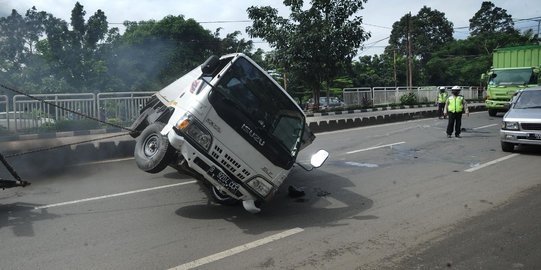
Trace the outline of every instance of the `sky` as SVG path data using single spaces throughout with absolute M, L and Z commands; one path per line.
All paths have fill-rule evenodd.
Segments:
M 232 0 L 228 1 L 214 0 L 79 0 L 80 4 L 84 6 L 87 18 L 100 9 L 104 12 L 111 27 L 118 27 L 122 33 L 124 21 L 159 20 L 168 15 L 182 15 L 186 18 L 191 18 L 201 23 L 203 27 L 213 32 L 220 26 L 222 35 L 236 31 L 241 31 L 243 38 L 250 39 L 245 31 L 246 27 L 251 25 L 247 15 L 246 9 L 251 6 L 272 6 L 278 10 L 280 16 L 288 17 L 290 11 L 283 4 L 283 0 Z M 381 54 L 388 41 L 393 24 L 410 11 L 415 16 L 422 7 L 426 6 L 444 13 L 446 17 L 455 27 L 455 39 L 465 39 L 468 35 L 469 20 L 480 8 L 483 1 L 471 0 L 368 0 L 364 5 L 364 9 L 357 14 L 363 17 L 364 28 L 371 33 L 371 38 L 364 43 L 364 48 L 359 52 L 359 56 Z M 16 9 L 18 13 L 22 15 L 34 5 L 38 11 L 45 11 L 69 22 L 72 9 L 77 1 L 73 0 L 0 0 L 0 17 L 9 15 L 12 9 Z M 537 18 L 541 17 L 541 6 L 538 0 L 492 0 L 495 5 L 506 10 L 516 22 L 514 26 L 522 31 L 530 28 L 538 32 L 538 21 L 526 20 L 521 19 Z M 253 39 L 255 46 L 266 51 L 272 50 L 262 39 Z

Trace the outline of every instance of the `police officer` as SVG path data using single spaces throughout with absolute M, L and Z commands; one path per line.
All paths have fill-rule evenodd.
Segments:
M 461 90 L 460 86 L 452 86 L 451 91 L 452 95 L 448 97 L 448 98 L 445 104 L 444 113 L 445 116 L 449 115 L 449 119 L 446 133 L 448 138 L 451 138 L 452 133 L 454 127 L 455 136 L 460 139 L 462 114 L 465 112 L 467 116 L 469 116 L 469 112 L 466 101 L 462 95 L 460 95 L 460 90 Z
M 438 107 L 438 117 L 439 119 L 446 118 L 443 114 L 446 101 L 447 101 L 448 95 L 447 90 L 446 92 L 446 87 L 442 86 L 440 86 L 439 88 L 438 86 L 439 92 L 439 93 L 436 99 L 436 104 Z

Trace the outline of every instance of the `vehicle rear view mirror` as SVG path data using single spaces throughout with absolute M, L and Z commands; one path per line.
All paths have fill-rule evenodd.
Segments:
M 326 160 L 328 158 L 329 154 L 327 151 L 323 150 L 319 150 L 318 152 L 313 155 L 312 155 L 310 163 L 314 169 L 315 168 L 321 167 Z
M 219 58 L 217 56 L 213 55 L 212 55 L 201 65 L 201 69 L 203 74 L 203 76 L 212 76 L 212 75 L 217 67 L 219 62 Z

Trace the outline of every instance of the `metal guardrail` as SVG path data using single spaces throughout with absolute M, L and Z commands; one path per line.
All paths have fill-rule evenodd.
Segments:
M 13 108 L 10 111 L 8 96 L 0 96 L 0 125 L 12 132 L 18 133 L 33 132 L 37 129 L 45 129 L 50 126 L 53 130 L 56 124 L 60 121 L 81 120 L 85 118 L 69 110 L 105 121 L 109 121 L 118 125 L 128 126 L 139 116 L 139 110 L 154 92 L 112 92 L 110 93 L 101 93 L 97 94 L 91 93 L 65 94 L 37 94 L 32 96 L 40 100 L 32 99 L 23 95 L 15 95 L 11 104 Z M 62 107 L 68 109 L 63 111 Z
M 10 114 L 13 114 L 14 127 L 14 131 L 43 127 L 49 125 L 54 125 L 57 121 L 64 120 L 78 120 L 82 117 L 73 113 L 59 108 L 66 108 L 85 115 L 95 116 L 95 95 L 91 93 L 82 93 L 80 94 L 37 94 L 32 96 L 41 100 L 32 99 L 23 95 L 15 95 L 13 98 L 13 108 Z M 41 102 L 40 100 L 45 101 L 60 107 L 57 107 Z
M 97 94 L 97 118 L 104 121 L 116 122 L 121 125 L 128 126 L 139 116 L 139 111 L 144 105 L 146 101 L 154 92 L 111 92 L 109 93 L 101 93 Z
M 434 102 L 438 94 L 437 86 L 416 86 L 411 88 L 405 87 L 374 87 L 370 88 L 366 87 L 352 88 L 343 88 L 343 100 L 346 106 L 371 106 L 395 104 L 399 104 L 401 96 L 410 92 L 415 93 L 419 102 Z M 466 99 L 475 100 L 483 99 L 486 94 L 485 90 L 483 88 L 475 86 L 461 86 L 461 93 Z M 452 86 L 445 86 L 449 92 Z
M 0 126 L 6 128 L 8 131 L 10 128 L 10 122 L 9 107 L 8 96 L 4 95 L 0 95 Z

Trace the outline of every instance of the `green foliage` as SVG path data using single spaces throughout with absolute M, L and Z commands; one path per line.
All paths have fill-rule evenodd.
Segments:
M 428 61 L 432 52 L 442 47 L 447 43 L 453 40 L 453 24 L 446 19 L 444 13 L 437 10 L 433 10 L 425 6 L 414 16 L 408 14 L 404 15 L 401 19 L 393 24 L 391 34 L 389 41 L 388 51 L 396 50 L 399 55 L 406 56 L 408 53 L 408 32 L 411 43 L 412 55 L 419 57 L 424 64 Z
M 106 14 L 100 9 L 89 16 L 81 4 L 77 1 L 72 9 L 69 23 L 43 11 L 38 11 L 34 8 L 28 10 L 23 17 L 14 10 L 8 17 L 0 17 L 0 53 L 0 78 L 2 82 L 30 93 L 56 93 L 158 90 L 200 64 L 211 54 L 219 55 L 237 52 L 242 52 L 254 57 L 255 62 L 264 63 L 263 52 L 259 50 L 252 54 L 253 44 L 251 40 L 240 39 L 240 32 L 226 34 L 224 38 L 220 38 L 220 29 L 212 34 L 193 19 L 185 19 L 182 15 L 165 17 L 157 21 L 125 22 L 126 32 L 120 36 L 118 28 L 109 28 Z
M 285 5 L 289 7 L 291 12 L 289 19 L 278 16 L 278 10 L 269 6 L 261 7 L 253 6 L 247 9 L 249 18 L 253 20 L 252 26 L 247 28 L 247 32 L 253 37 L 263 38 L 275 49 L 274 57 L 279 66 L 284 67 L 286 71 L 301 81 L 304 86 L 313 92 L 315 101 L 319 101 L 319 91 L 323 82 L 330 83 L 338 74 L 342 64 L 349 64 L 360 46 L 370 35 L 362 29 L 362 17 L 354 15 L 363 8 L 363 4 L 367 0 L 344 0 L 336 1 L 314 0 L 308 8 L 304 10 L 303 1 L 284 1 Z
M 87 130 L 96 129 L 100 128 L 100 127 L 99 123 L 93 120 L 89 119 L 81 119 L 79 120 L 60 120 L 56 122 L 55 127 L 56 131 L 68 131 Z
M 481 7 L 469 21 L 470 23 L 469 28 L 471 32 L 471 36 L 488 35 L 496 33 L 506 33 L 510 34 L 518 32 L 514 27 L 514 24 L 511 15 L 507 14 L 506 10 L 495 6 L 491 1 L 485 1 L 481 3 Z
M 405 94 L 401 96 L 400 97 L 400 103 L 403 105 L 414 105 L 418 103 L 418 101 L 417 97 L 415 93 L 410 92 L 410 93 Z

